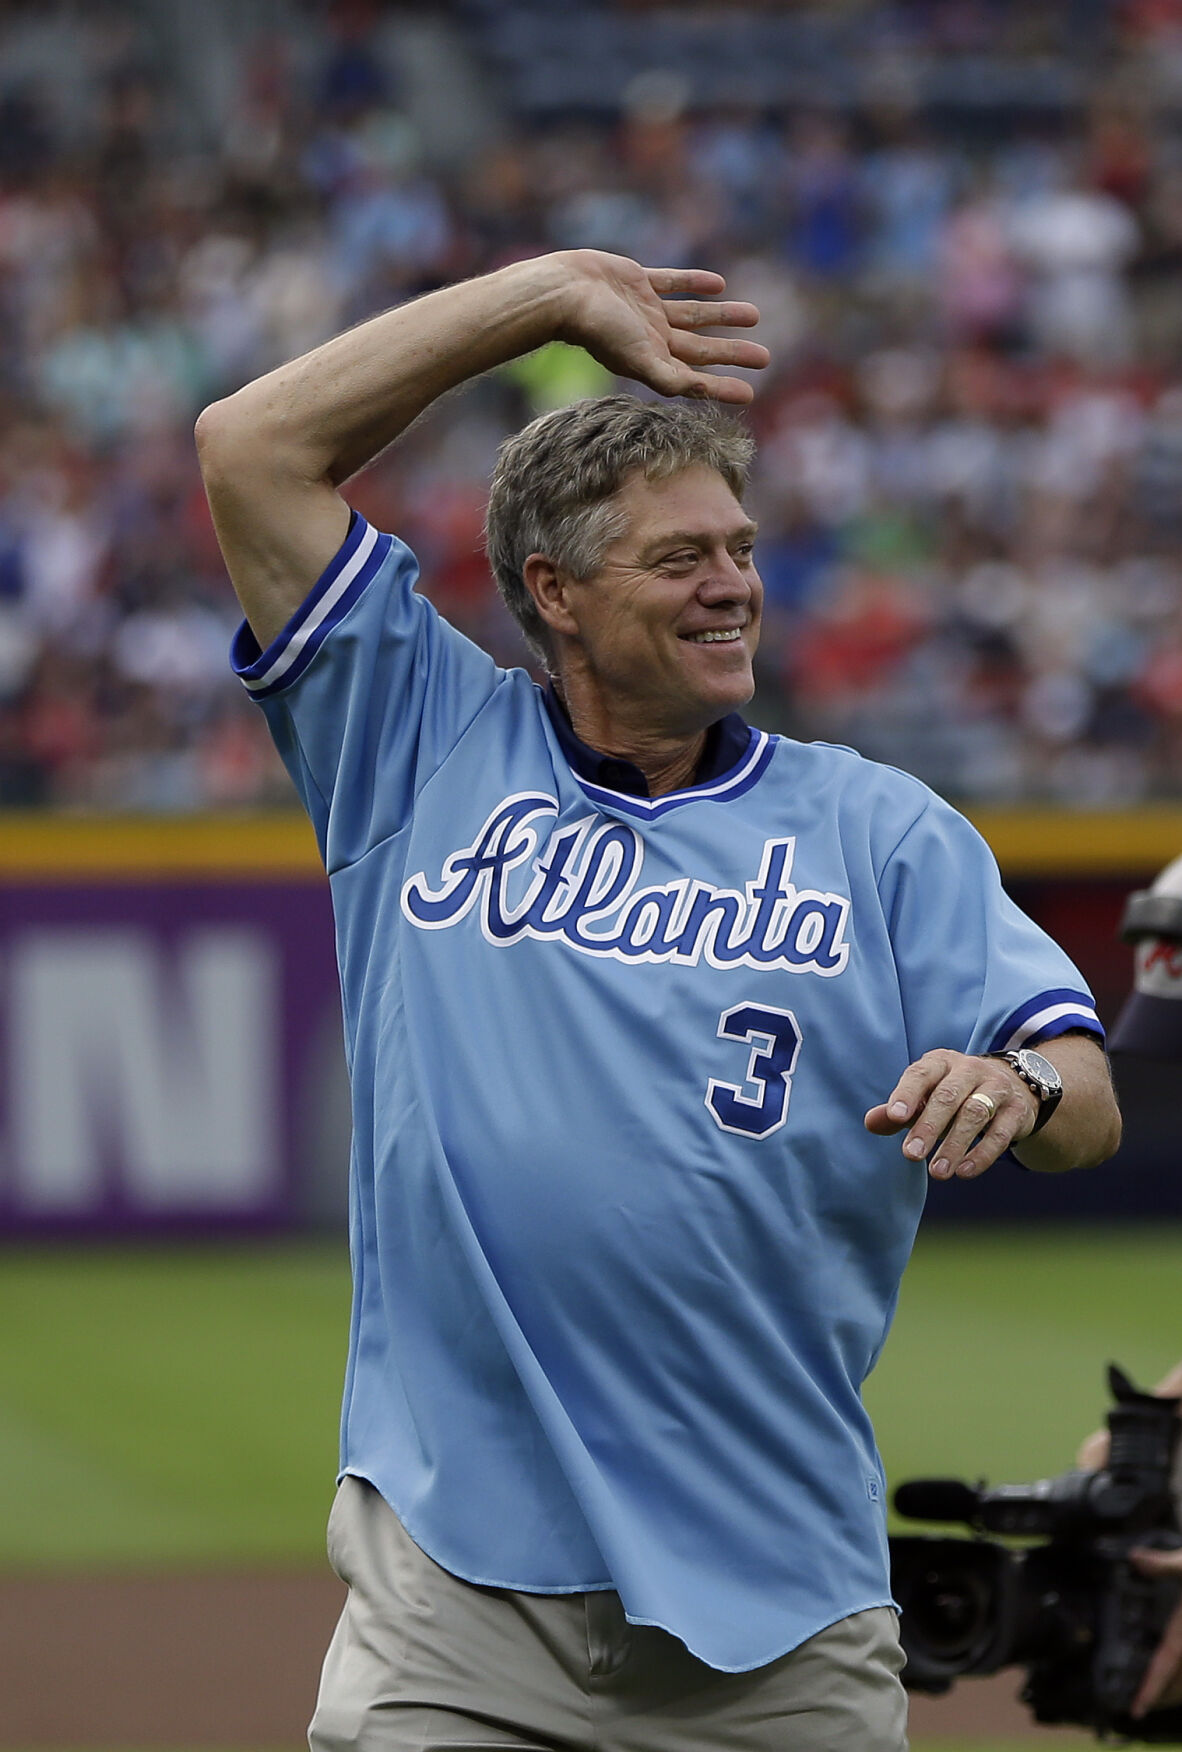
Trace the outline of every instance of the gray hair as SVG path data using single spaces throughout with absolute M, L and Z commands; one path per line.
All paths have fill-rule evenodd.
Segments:
M 501 445 L 492 481 L 485 523 L 486 551 L 500 592 L 532 652 L 548 672 L 554 665 L 548 630 L 522 577 L 526 557 L 540 552 L 577 580 L 593 576 L 611 542 L 624 533 L 627 519 L 613 499 L 629 475 L 639 470 L 647 480 L 667 479 L 698 463 L 716 470 L 738 500 L 745 493 L 754 444 L 746 430 L 712 404 L 671 401 L 644 402 L 622 393 L 583 401 L 543 414 Z

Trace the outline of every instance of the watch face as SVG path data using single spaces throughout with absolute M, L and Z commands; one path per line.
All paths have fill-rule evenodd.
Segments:
M 1024 1071 L 1041 1085 L 1041 1091 L 1044 1097 L 1061 1090 L 1061 1078 L 1055 1067 L 1042 1055 L 1031 1049 L 1021 1049 L 1016 1056 L 1021 1060 Z

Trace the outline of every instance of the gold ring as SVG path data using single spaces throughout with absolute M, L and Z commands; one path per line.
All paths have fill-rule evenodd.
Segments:
M 997 1104 L 989 1095 L 982 1091 L 977 1090 L 972 1093 L 968 1099 L 984 1108 L 987 1114 L 987 1120 L 991 1121 L 995 1114 Z

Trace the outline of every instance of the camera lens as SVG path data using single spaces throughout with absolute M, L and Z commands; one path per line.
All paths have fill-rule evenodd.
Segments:
M 913 1579 L 905 1604 L 911 1640 L 935 1656 L 952 1661 L 967 1660 L 988 1627 L 991 1589 L 979 1572 L 966 1568 L 942 1566 L 917 1574 Z

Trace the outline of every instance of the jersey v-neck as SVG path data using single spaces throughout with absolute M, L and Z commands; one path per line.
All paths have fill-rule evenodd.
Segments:
M 646 815 L 669 799 L 682 799 L 731 775 L 742 776 L 756 739 L 765 744 L 769 739 L 752 729 L 736 711 L 726 715 L 708 728 L 702 753 L 690 785 L 653 800 L 646 775 L 639 766 L 623 757 L 604 754 L 579 738 L 572 725 L 566 707 L 550 681 L 542 691 L 545 708 L 573 773 L 588 786 L 647 803 Z

